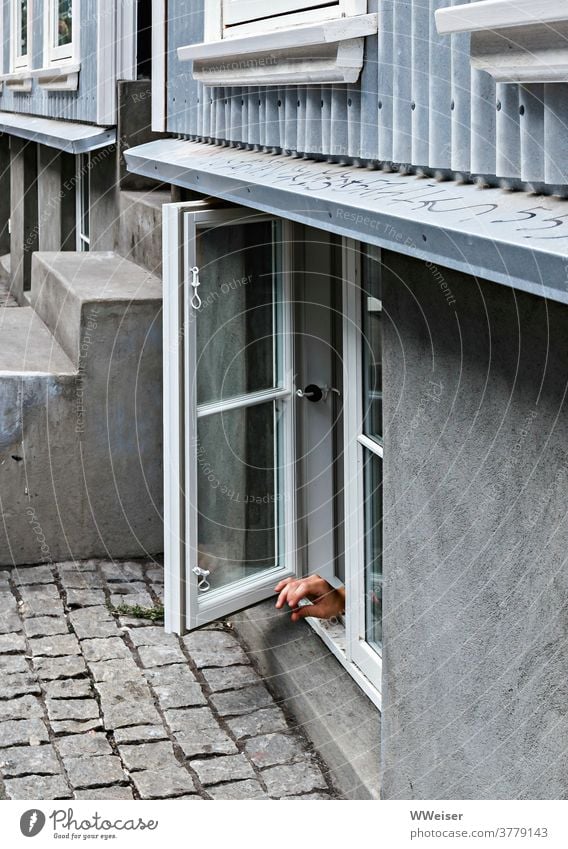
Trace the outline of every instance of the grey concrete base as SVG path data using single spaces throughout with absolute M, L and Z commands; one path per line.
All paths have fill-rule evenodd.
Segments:
M 0 564 L 7 565 L 105 556 L 126 557 L 157 553 L 163 549 L 161 388 L 162 384 L 161 285 L 156 278 L 113 253 L 68 253 L 34 255 L 32 302 L 35 309 L 3 310 L 0 337 L 0 485 L 2 521 L 0 525 Z
M 162 205 L 171 202 L 171 192 L 163 190 L 148 192 L 121 191 L 119 195 L 119 209 L 121 225 L 118 229 L 118 235 L 116 249 L 121 255 L 161 277 L 162 271 Z
M 271 600 L 234 615 L 230 621 L 250 649 L 252 657 L 275 694 L 283 700 L 283 707 L 293 714 L 328 766 L 331 780 L 344 797 L 351 799 L 379 799 L 380 733 L 380 714 L 310 627 L 304 622 L 292 624 L 287 613 L 277 613 Z

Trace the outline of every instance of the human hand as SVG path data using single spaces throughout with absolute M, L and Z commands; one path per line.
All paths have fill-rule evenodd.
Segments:
M 276 609 L 281 609 L 287 603 L 292 609 L 291 621 L 296 622 L 303 618 L 310 617 L 325 619 L 330 619 L 343 613 L 345 609 L 345 589 L 334 589 L 330 584 L 318 575 L 315 575 L 300 579 L 288 578 L 278 583 L 274 590 L 279 594 L 276 604 Z M 308 599 L 314 603 L 298 607 L 299 602 L 303 599 Z

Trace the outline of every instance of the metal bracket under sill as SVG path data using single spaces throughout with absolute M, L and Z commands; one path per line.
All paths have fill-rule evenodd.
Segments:
M 377 33 L 378 17 L 375 13 L 284 29 L 265 34 L 225 39 L 180 47 L 178 53 L 179 61 L 193 61 L 193 77 L 207 86 L 217 86 L 354 83 L 358 80 L 364 61 L 364 37 Z
M 79 82 L 79 78 L 80 64 L 72 64 L 36 69 L 30 72 L 30 75 L 37 80 L 40 87 L 45 90 L 50 91 L 77 91 Z

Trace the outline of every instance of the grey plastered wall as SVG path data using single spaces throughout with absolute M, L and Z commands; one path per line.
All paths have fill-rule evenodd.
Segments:
M 0 256 L 10 252 L 10 241 L 9 228 L 8 224 L 10 215 L 10 155 L 9 138 L 5 135 L 0 135 Z
M 385 485 L 383 748 L 383 794 L 386 799 L 511 798 L 566 798 L 568 787 L 568 599 L 566 490 L 568 483 L 568 424 L 566 416 L 568 310 L 562 305 L 384 252 Z

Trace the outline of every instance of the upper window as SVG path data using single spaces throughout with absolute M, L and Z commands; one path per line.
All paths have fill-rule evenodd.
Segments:
M 30 36 L 31 30 L 29 8 L 29 0 L 13 0 L 12 11 L 12 20 L 13 70 L 17 70 L 27 68 L 29 64 L 30 42 Z
M 314 23 L 364 14 L 367 10 L 367 0 L 299 0 L 273 0 L 268 4 L 263 0 L 213 0 L 206 5 L 208 40 L 246 35 L 272 31 L 296 25 Z
M 46 7 L 46 47 L 44 64 L 48 65 L 74 59 L 75 49 L 75 32 L 77 4 L 76 0 L 47 0 Z

